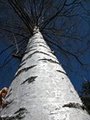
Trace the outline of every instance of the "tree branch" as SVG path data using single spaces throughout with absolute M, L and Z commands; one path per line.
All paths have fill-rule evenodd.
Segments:
M 56 43 L 46 38 L 46 42 L 47 40 L 48 42 L 53 44 L 59 48 L 59 49 L 65 53 L 66 53 L 74 57 L 80 64 L 80 65 L 84 65 L 76 55 L 71 52 L 68 51 L 63 48 Z M 51 37 L 47 35 L 46 35 L 49 39 Z
M 33 34 L 33 28 L 30 17 L 28 15 L 25 11 L 20 5 L 19 2 L 15 1 L 17 0 L 12 1 L 14 0 L 8 0 L 9 3 L 13 8 L 18 15 L 22 20 L 27 27 L 31 34 Z
M 43 25 L 41 27 L 41 31 L 53 20 L 59 15 L 65 6 L 65 4 L 67 0 L 65 0 L 62 7 L 61 8 L 61 9 L 56 12 L 53 16 L 49 18 L 44 22 L 43 21 Z

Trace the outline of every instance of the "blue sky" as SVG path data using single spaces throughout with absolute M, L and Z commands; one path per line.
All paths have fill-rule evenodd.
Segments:
M 12 57 L 11 54 L 7 60 L 6 57 L 10 54 L 12 50 L 10 49 L 6 51 L 5 50 L 4 54 L 0 55 L 0 88 L 5 87 L 3 86 L 7 86 L 8 87 L 11 83 L 14 77 L 16 71 L 17 71 L 20 61 L 16 59 L 12 58 L 12 61 L 11 58 Z M 0 51 L 1 51 L 10 45 L 8 41 L 6 39 L 5 41 L 3 37 L 0 41 Z M 9 59 L 9 63 L 5 65 L 4 66 L 5 63 L 4 62 L 5 58 L 7 62 Z

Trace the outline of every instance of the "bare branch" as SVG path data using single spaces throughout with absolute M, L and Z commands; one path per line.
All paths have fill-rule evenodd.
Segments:
M 79 65 L 84 65 L 78 57 L 79 56 L 77 56 L 73 53 L 66 50 L 59 45 L 55 42 L 50 40 L 52 38 L 48 35 L 46 33 L 45 36 L 48 36 L 46 37 L 46 41 L 49 41 L 47 42 L 54 44 L 52 45 L 56 45 L 59 49 L 65 53 L 67 53 L 67 54 L 72 56 L 81 64 Z M 47 39 L 47 37 L 50 38 L 50 39 Z
M 81 2 L 81 0 L 80 1 L 76 0 L 74 0 L 74 1 L 68 4 L 66 2 L 65 6 L 70 6 L 74 4 L 77 4 Z
M 14 33 L 16 35 L 21 36 L 26 38 L 27 37 L 27 38 L 29 37 L 22 34 L 18 33 L 17 33 L 6 28 L 1 28 L 0 26 L 0 30 L 6 31 L 7 32 L 11 34 Z
M 15 0 L 8 0 L 10 4 L 14 9 L 19 16 L 25 24 L 29 30 L 31 34 L 33 34 L 32 31 L 33 33 L 33 28 L 30 17 L 28 15 L 22 7 L 20 6 L 19 2 L 18 2 Z
M 57 11 L 53 16 L 49 18 L 45 21 L 44 22 L 42 26 L 41 25 L 41 30 L 42 30 L 53 20 L 59 15 L 65 6 L 67 0 L 64 0 L 64 2 L 60 10 L 57 10 Z

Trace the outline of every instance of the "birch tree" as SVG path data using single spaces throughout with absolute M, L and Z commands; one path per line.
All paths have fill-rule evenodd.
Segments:
M 59 47 L 60 42 L 60 40 L 58 44 L 57 37 L 59 40 L 60 36 L 65 36 L 66 35 L 67 31 L 71 32 L 72 32 L 70 24 L 69 20 L 65 19 L 66 22 L 67 20 L 67 27 L 68 29 L 69 30 L 65 31 L 64 32 L 65 28 L 61 29 L 62 27 L 57 25 L 61 24 L 59 22 L 59 18 L 63 17 L 67 17 L 78 16 L 75 12 L 76 7 L 82 7 L 83 5 L 81 1 L 75 0 L 72 2 L 67 1 L 69 0 L 54 1 L 48 0 L 39 0 L 41 1 L 33 0 L 28 0 L 23 1 L 15 0 L 7 0 L 10 5 L 15 11 L 22 21 L 27 30 L 28 36 L 29 38 L 27 46 L 25 51 L 23 51 L 24 53 L 20 66 L 11 85 L 10 86 L 10 91 L 7 97 L 8 104 L 1 112 L 1 120 L 20 120 L 18 119 L 27 120 L 29 119 L 34 120 L 66 120 L 64 119 L 73 120 L 90 120 L 90 117 L 86 111 L 85 107 L 82 103 L 78 95 L 69 79 L 67 74 L 58 60 L 54 54 L 54 52 L 50 49 L 49 45 L 54 42 L 54 46 L 56 42 L 56 44 L 63 52 L 63 53 L 71 55 L 79 62 L 79 64 L 83 65 L 82 61 L 74 54 L 64 49 L 60 46 Z M 19 33 L 14 32 L 14 35 L 20 35 L 25 37 L 24 34 L 22 35 Z M 16 53 L 15 57 L 20 57 L 21 53 L 17 55 L 18 51 Z M 3 29 L 9 32 L 6 28 Z M 50 39 L 55 39 L 55 41 L 54 41 Z M 73 36 L 68 36 L 66 37 L 71 37 Z M 18 46 L 16 46 L 17 49 L 18 50 Z M 76 39 L 78 38 L 73 38 Z

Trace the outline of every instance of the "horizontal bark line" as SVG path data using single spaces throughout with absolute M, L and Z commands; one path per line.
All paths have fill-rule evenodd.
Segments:
M 86 108 L 82 103 L 82 105 L 78 103 L 72 102 L 66 104 L 64 104 L 63 107 L 74 108 L 81 109 L 82 110 L 86 110 Z
M 43 45 L 38 45 L 47 49 L 50 49 L 48 47 Z
M 26 108 L 21 108 L 15 112 L 14 115 L 6 115 L 2 116 L 4 115 L 0 116 L 0 120 L 17 120 L 25 118 L 25 114 L 29 113 L 28 112 Z
M 28 47 L 27 46 L 27 50 L 23 53 L 25 54 L 34 50 L 36 50 L 37 47 L 37 45 L 33 45 L 34 46 Z M 50 49 L 43 45 L 40 45 L 39 43 L 38 47 L 39 46 L 43 47 L 50 51 Z M 51 53 L 53 53 L 52 51 Z M 36 47 L 36 48 L 35 49 L 35 47 Z M 32 48 L 33 48 L 33 49 L 32 50 Z
M 7 101 L 6 107 L 4 108 L 7 108 L 12 104 L 14 103 L 14 99 Z M 10 95 L 11 95 L 11 94 L 10 93 Z
M 28 43 L 28 44 L 27 48 L 28 46 L 33 47 L 38 45 L 39 47 L 40 44 L 44 46 L 48 49 L 50 48 L 46 46 L 48 45 L 44 42 L 39 42 L 41 41 L 37 42 Z
M 29 51 L 28 48 L 24 53 L 26 54 L 32 51 L 36 50 L 37 52 L 37 49 L 31 49 L 31 47 Z M 54 55 L 55 55 L 54 52 L 55 51 L 49 51 L 51 50 L 47 51 L 48 52 Z
M 21 61 L 23 62 L 27 60 L 27 59 L 32 57 L 34 54 L 39 53 L 49 56 L 55 59 L 55 57 L 50 55 L 50 54 L 40 51 L 36 51 L 31 54 L 27 56 L 29 57 L 26 57 L 26 58 Z
M 27 67 L 20 70 L 19 70 L 15 76 L 16 77 L 22 73 L 22 72 L 26 72 L 31 69 L 35 67 L 36 66 L 38 65 L 33 65 L 28 67 Z
M 35 41 L 35 39 L 45 39 L 41 36 L 37 37 L 38 36 L 30 38 L 33 40 L 30 42 Z M 44 41 L 43 43 L 45 43 Z
M 7 98 L 13 93 L 9 93 L 6 97 Z
M 33 51 L 37 49 L 33 49 L 25 51 L 25 55 L 26 54 L 32 51 Z
M 45 44 L 47 43 L 39 41 L 37 42 L 31 42 L 28 44 L 35 44 L 40 43 Z M 35 41 L 35 40 L 34 39 L 34 41 Z
M 19 67 L 21 67 L 26 64 L 26 62 L 22 62 Z
M 35 42 L 35 43 L 30 45 L 30 47 L 27 46 L 27 50 L 29 47 L 29 49 L 39 46 L 43 47 L 49 50 L 50 50 L 48 46 L 47 48 L 47 45 L 45 43 L 41 42 Z
M 21 85 L 25 84 L 27 81 L 29 84 L 35 81 L 35 79 L 39 76 L 31 76 L 31 77 L 22 82 Z
M 68 74 L 60 70 L 56 70 L 57 72 L 64 73 L 62 74 L 68 75 Z
M 47 61 L 53 63 L 59 64 L 59 62 L 51 59 L 43 58 L 44 59 L 39 59 L 39 61 Z

